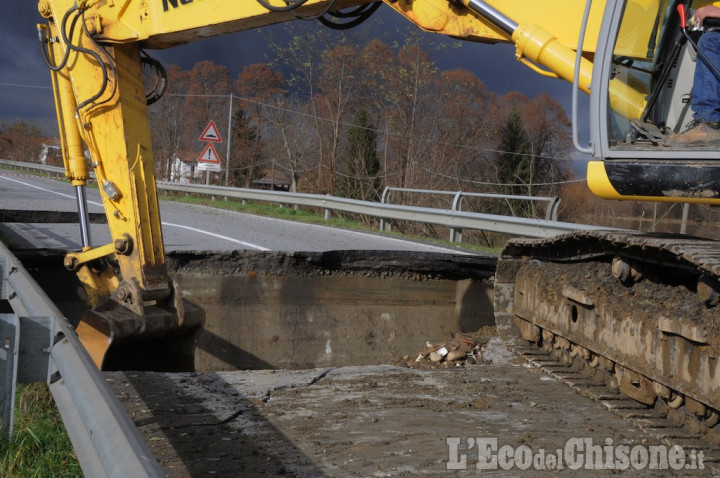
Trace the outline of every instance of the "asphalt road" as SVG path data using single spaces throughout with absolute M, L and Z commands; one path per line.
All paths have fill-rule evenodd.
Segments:
M 356 249 L 373 250 L 403 250 L 458 253 L 460 250 L 375 234 L 264 217 L 212 208 L 161 200 L 161 213 L 166 250 L 238 250 L 319 251 Z M 76 211 L 75 195 L 72 186 L 64 182 L 8 171 L 0 170 L 0 209 L 29 210 Z M 11 229 L 38 247 L 73 250 L 80 248 L 80 233 L 78 224 L 12 224 Z M 91 224 L 92 245 L 97 246 L 111 242 L 107 227 L 103 224 Z M 100 196 L 97 189 L 87 188 L 89 213 L 103 213 Z

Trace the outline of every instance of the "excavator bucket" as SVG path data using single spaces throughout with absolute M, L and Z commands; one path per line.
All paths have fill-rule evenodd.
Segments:
M 100 370 L 135 370 L 169 372 L 194 371 L 194 351 L 196 339 L 204 323 L 204 314 L 201 308 L 183 299 L 175 306 L 157 304 L 145 307 L 141 315 L 113 299 L 109 299 L 100 305 L 85 313 L 76 329 L 78 336 L 93 360 Z

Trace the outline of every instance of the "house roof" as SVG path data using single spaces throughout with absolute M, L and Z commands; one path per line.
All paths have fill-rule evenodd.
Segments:
M 253 184 L 264 185 L 271 185 L 290 186 L 290 181 L 288 175 L 284 170 L 276 168 L 274 170 L 269 168 L 262 169 L 263 177 L 259 179 L 251 181 Z

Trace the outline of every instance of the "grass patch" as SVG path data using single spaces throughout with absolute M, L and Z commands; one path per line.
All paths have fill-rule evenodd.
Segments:
M 4 438 L 0 439 L 0 476 L 11 478 L 82 477 L 83 474 L 59 413 L 46 384 L 39 383 L 35 384 L 18 384 L 16 399 L 14 433 L 13 439 L 10 443 Z
M 10 249 L 13 249 L 16 245 L 1 229 L 0 232 L 0 240 L 4 245 Z
M 291 206 L 287 207 L 283 207 L 270 203 L 248 203 L 244 205 L 240 202 L 232 199 L 224 200 L 213 200 L 209 198 L 190 196 L 168 196 L 160 195 L 161 199 L 184 203 L 213 207 L 221 209 L 229 210 L 262 216 L 282 219 L 354 229 L 371 230 L 369 227 L 365 226 L 360 223 L 333 216 L 329 221 L 325 221 L 324 216 L 316 213 L 295 208 Z
M 14 434 L 11 442 L 4 437 L 0 437 L 0 476 L 10 478 L 48 478 L 61 477 L 65 478 L 84 477 L 57 408 L 46 384 L 42 383 L 18 384 L 15 399 Z M 0 231 L 0 241 L 10 248 L 14 245 L 12 240 Z

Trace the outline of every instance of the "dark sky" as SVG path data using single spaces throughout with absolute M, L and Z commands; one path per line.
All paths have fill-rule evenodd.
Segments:
M 31 0 L 5 1 L 4 13 L 0 17 L 0 122 L 21 118 L 37 122 L 50 134 L 55 127 L 55 116 L 50 85 L 50 76 L 41 56 L 35 25 L 43 20 L 37 12 L 37 3 Z M 491 45 L 463 42 L 460 48 L 443 48 L 432 52 L 433 59 L 441 69 L 465 68 L 475 73 L 489 89 L 499 94 L 517 90 L 531 97 L 544 91 L 558 100 L 570 115 L 570 85 L 561 80 L 546 78 L 534 73 L 514 59 L 514 47 L 510 45 Z M 269 53 L 266 44 L 270 35 L 279 40 L 288 36 L 286 24 L 213 38 L 174 48 L 150 53 L 167 65 L 176 64 L 189 69 L 197 61 L 208 59 L 228 67 L 232 76 L 236 76 L 244 65 L 266 61 Z M 403 32 L 416 27 L 389 8 L 382 6 L 374 16 L 360 28 L 364 28 L 387 43 L 402 41 Z M 453 43 L 441 36 L 427 33 L 431 41 Z

